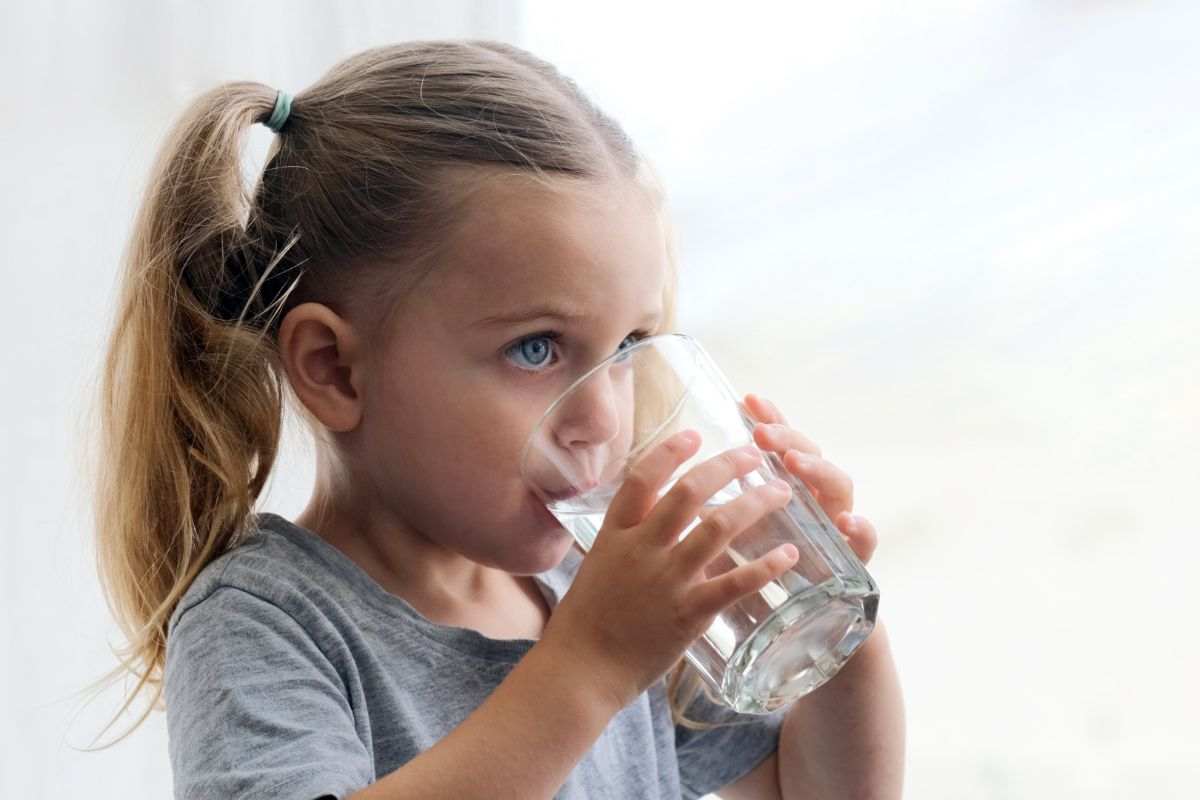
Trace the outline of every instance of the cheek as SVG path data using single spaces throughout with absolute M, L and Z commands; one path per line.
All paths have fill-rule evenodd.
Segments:
M 405 380 L 393 379 L 386 396 L 372 398 L 376 420 L 363 435 L 377 455 L 394 462 L 384 466 L 388 482 L 413 481 L 443 500 L 468 493 L 510 505 L 515 495 L 525 491 L 520 472 L 520 458 L 530 432 L 558 395 L 552 381 L 527 381 L 484 370 L 463 378 L 459 373 L 437 374 L 429 381 L 414 381 L 411 371 Z M 380 448 L 390 448 L 397 456 L 390 460 Z
M 406 471 L 423 473 L 421 480 L 440 496 L 476 497 L 480 502 L 512 502 L 511 497 L 523 486 L 519 461 L 529 431 L 532 427 L 527 406 L 486 403 L 471 409 L 451 409 L 459 413 L 428 416 L 418 424 L 408 426 L 407 435 L 399 439 L 404 450 L 410 454 L 410 463 Z

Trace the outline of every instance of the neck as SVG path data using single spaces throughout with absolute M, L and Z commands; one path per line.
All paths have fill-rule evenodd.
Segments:
M 502 571 L 479 564 L 424 537 L 404 522 L 377 511 L 348 512 L 348 509 L 370 509 L 365 504 L 330 500 L 315 493 L 305 511 L 296 518 L 295 523 L 315 533 L 349 557 L 385 590 L 407 600 L 415 606 L 445 607 L 483 601 L 502 583 L 512 584 L 512 577 Z
M 296 518 L 294 523 L 309 530 L 342 552 L 386 591 L 406 601 L 425 618 L 436 623 L 471 628 L 494 638 L 537 638 L 550 610 L 531 578 L 514 576 L 503 570 L 474 561 L 427 536 L 393 507 L 354 487 L 370 486 L 370 480 L 357 479 L 328 458 L 318 458 L 316 487 L 306 509 Z

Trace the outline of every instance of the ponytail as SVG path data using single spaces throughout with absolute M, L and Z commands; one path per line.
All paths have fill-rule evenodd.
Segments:
M 99 397 L 99 457 L 95 459 L 97 564 L 106 600 L 128 643 L 116 653 L 121 664 L 101 681 L 106 684 L 127 670 L 137 683 L 103 734 L 143 690 L 151 692 L 150 704 L 120 741 L 161 704 L 167 625 L 176 604 L 201 568 L 238 541 L 275 459 L 282 425 L 282 387 L 270 338 L 263 335 L 262 316 L 270 310 L 258 303 L 257 326 L 245 324 L 265 281 L 251 269 L 255 249 L 244 226 L 250 202 L 241 177 L 240 159 L 245 130 L 271 113 L 277 93 L 258 83 L 228 83 L 199 97 L 173 129 L 159 155 L 125 255 L 120 297 L 103 367 Z

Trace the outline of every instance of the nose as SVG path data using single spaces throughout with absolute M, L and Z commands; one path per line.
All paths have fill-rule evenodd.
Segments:
M 558 412 L 554 434 L 558 446 L 569 451 L 589 450 L 605 444 L 617 437 L 626 421 L 629 389 L 628 382 L 619 375 L 615 379 L 606 369 L 589 377 L 569 393 Z

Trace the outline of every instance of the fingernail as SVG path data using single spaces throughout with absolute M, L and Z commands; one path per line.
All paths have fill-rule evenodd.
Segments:
M 790 543 L 782 546 L 776 551 L 780 560 L 784 563 L 790 563 L 796 561 L 798 558 L 798 551 L 796 547 Z
M 790 486 L 784 481 L 778 478 L 774 478 L 769 481 L 767 485 L 773 489 L 780 492 L 790 492 Z

